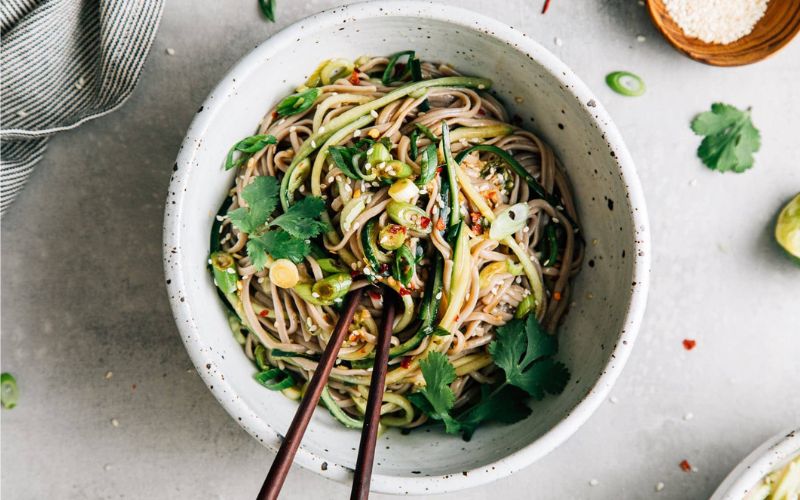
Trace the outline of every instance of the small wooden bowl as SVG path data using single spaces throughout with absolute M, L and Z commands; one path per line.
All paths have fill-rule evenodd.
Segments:
M 648 0 L 648 9 L 653 23 L 672 46 L 689 57 L 703 63 L 718 66 L 737 66 L 750 64 L 761 60 L 771 55 L 790 42 L 800 29 L 800 0 L 769 0 L 765 14 L 756 25 L 751 33 L 736 41 L 726 45 L 706 43 L 699 39 L 687 36 L 672 18 L 662 0 Z

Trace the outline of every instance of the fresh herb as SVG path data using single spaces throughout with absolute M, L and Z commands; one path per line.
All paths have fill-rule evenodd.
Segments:
M 415 128 L 419 130 L 421 132 L 430 140 L 435 143 L 439 140 L 438 139 L 434 133 L 427 127 L 424 125 L 419 123 L 415 123 Z
M 415 53 L 412 49 L 407 51 L 403 51 L 392 55 L 389 60 L 382 76 L 382 83 L 387 86 L 396 81 L 405 79 L 407 77 L 411 74 L 411 62 L 415 57 Z M 404 57 L 407 57 L 407 64 L 404 65 L 398 64 L 399 60 Z M 396 66 L 401 67 L 399 74 L 395 75 Z
M 9 373 L 2 373 L 0 376 L 0 404 L 6 409 L 12 409 L 16 406 L 19 396 L 19 392 L 15 378 Z
M 411 402 L 424 411 L 429 417 L 445 422 L 446 432 L 456 434 L 460 432 L 460 426 L 457 420 L 449 414 L 455 402 L 455 395 L 449 386 L 456 378 L 455 369 L 445 354 L 433 351 L 424 359 L 420 361 L 419 365 L 426 383 L 425 387 L 418 392 L 408 395 Z
M 341 170 L 343 174 L 352 179 L 357 180 L 362 179 L 360 172 L 353 166 L 353 157 L 360 152 L 357 149 L 344 146 L 329 146 L 328 152 L 335 165 Z
M 696 152 L 698 156 L 710 169 L 722 172 L 731 171 L 740 173 L 752 167 L 754 162 L 753 154 L 760 149 L 760 134 L 751 121 L 750 110 L 742 111 L 731 105 L 720 103 L 714 103 L 709 111 L 700 114 L 693 119 L 691 126 L 692 130 L 698 135 L 705 136 Z
M 259 6 L 264 16 L 271 22 L 275 22 L 275 4 L 276 4 L 275 0 L 258 0 Z
M 292 376 L 289 372 L 276 368 L 270 368 L 255 375 L 255 379 L 262 385 L 268 389 L 275 391 L 280 391 L 288 388 L 294 386 L 294 380 Z
M 616 71 L 606 75 L 606 84 L 615 92 L 624 96 L 634 97 L 644 95 L 646 88 L 644 82 L 639 76 L 627 71 Z
M 277 106 L 276 111 L 279 116 L 288 116 L 301 113 L 307 111 L 315 102 L 322 91 L 318 88 L 311 88 L 304 91 L 290 95 L 283 99 Z
M 432 419 L 441 421 L 445 424 L 446 432 L 453 434 L 462 434 L 465 440 L 469 440 L 477 428 L 484 422 L 493 421 L 512 423 L 522 420 L 532 412 L 524 403 L 524 394 L 519 389 L 504 384 L 493 390 L 486 386 L 482 387 L 481 398 L 478 403 L 465 412 L 457 416 L 450 414 L 456 398 L 450 387 L 456 376 L 455 369 L 444 354 L 433 351 L 419 364 L 426 383 L 425 389 L 409 395 L 410 401 Z
M 259 151 L 268 145 L 272 144 L 276 144 L 277 140 L 273 135 L 255 135 L 246 138 L 240 141 L 233 146 L 226 157 L 225 170 L 229 170 L 239 166 L 244 163 L 255 153 Z M 240 153 L 236 161 L 234 158 L 236 152 Z
M 242 197 L 249 207 L 241 207 L 228 213 L 228 217 L 236 228 L 248 234 L 247 251 L 253 265 L 260 271 L 265 267 L 267 260 L 266 254 L 270 254 L 275 259 L 287 258 L 299 264 L 311 251 L 309 239 L 318 235 L 327 229 L 327 224 L 318 220 L 325 207 L 324 201 L 316 197 L 308 197 L 291 206 L 285 213 L 269 221 L 277 205 L 279 188 L 275 177 L 258 176 L 242 190 Z M 280 229 L 268 230 L 269 226 Z
M 534 315 L 530 315 L 525 319 L 514 319 L 497 329 L 496 338 L 488 347 L 496 365 L 504 370 L 507 383 L 520 388 L 538 400 L 542 399 L 546 393 L 558 394 L 563 391 L 570 377 L 569 371 L 564 364 L 553 360 L 558 348 L 556 337 L 547 334 L 539 324 Z

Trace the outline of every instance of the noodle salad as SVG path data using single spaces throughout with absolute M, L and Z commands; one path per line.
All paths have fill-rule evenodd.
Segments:
M 583 241 L 569 181 L 550 147 L 532 133 L 518 126 L 490 89 L 491 80 L 462 75 L 446 64 L 421 61 L 412 50 L 390 56 L 324 60 L 303 85 L 267 112 L 255 134 L 236 143 L 225 159 L 225 169 L 236 169 L 235 181 L 212 227 L 210 269 L 226 304 L 233 333 L 259 371 L 255 377 L 263 386 L 299 400 L 335 327 L 347 291 L 366 288 L 321 399 L 336 419 L 352 429 L 362 426 L 384 300 L 398 300 L 380 424 L 409 430 L 427 423 L 444 424 L 447 432 L 469 437 L 483 421 L 513 423 L 532 413 L 525 401 L 563 392 L 570 375 L 565 365 L 554 359 L 558 349 L 555 331 L 569 308 L 572 278 L 581 270 Z

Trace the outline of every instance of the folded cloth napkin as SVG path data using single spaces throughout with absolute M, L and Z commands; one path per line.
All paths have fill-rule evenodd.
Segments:
M 3 0 L 0 4 L 0 24 L 2 31 L 0 62 L 2 108 L 0 114 L 0 214 L 4 213 L 24 185 L 34 166 L 44 153 L 48 136 L 75 127 L 84 122 L 112 111 L 123 104 L 132 91 L 156 33 L 164 0 Z

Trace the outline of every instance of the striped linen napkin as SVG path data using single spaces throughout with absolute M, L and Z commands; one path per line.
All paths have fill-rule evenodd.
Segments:
M 49 136 L 110 112 L 121 106 L 133 90 L 157 30 L 164 0 L 2 0 L 0 7 L 1 42 L 0 73 L 2 77 L 0 119 L 0 214 L 4 213 L 25 184 L 34 166 L 43 156 Z

